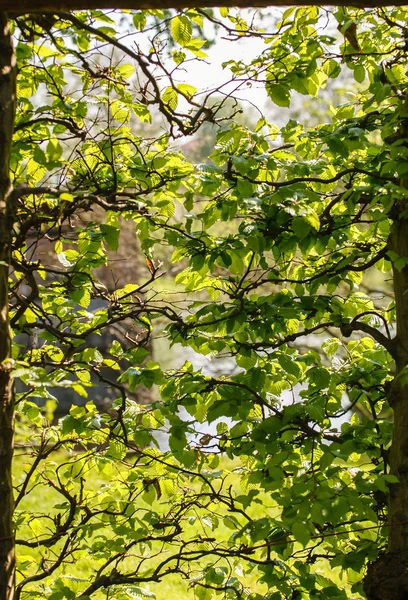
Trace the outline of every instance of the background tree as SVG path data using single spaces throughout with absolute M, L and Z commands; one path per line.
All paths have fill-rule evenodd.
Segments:
M 2 16 L 0 95 L 1 114 L 0 295 L 1 408 L 0 487 L 4 509 L 0 517 L 0 598 L 150 598 L 158 585 L 176 576 L 189 582 L 191 594 L 203 600 L 219 596 L 235 598 L 406 598 L 407 461 L 406 248 L 406 8 L 328 11 L 315 8 L 289 8 L 263 31 L 250 16 L 231 11 L 135 12 L 119 17 L 99 10 L 16 16 L 12 23 L 18 74 L 14 92 L 15 63 L 4 12 Z M 213 106 L 212 95 L 229 98 L 227 83 L 203 94 L 183 79 L 186 60 L 205 58 L 205 44 L 215 20 L 231 40 L 252 36 L 265 40 L 265 51 L 248 64 L 230 58 L 224 66 L 233 85 L 262 84 L 274 105 L 287 109 L 294 94 L 315 97 L 327 81 L 347 72 L 360 85 L 349 103 L 333 107 L 331 119 L 310 129 L 291 119 L 280 130 L 262 117 L 252 129 L 221 117 L 222 102 Z M 120 217 L 132 222 L 147 260 L 145 280 L 108 288 L 95 275 L 120 242 Z M 146 345 L 164 327 L 168 340 L 203 355 L 228 356 L 239 369 L 234 375 L 208 376 L 188 363 L 165 373 L 157 362 L 146 362 Z M 92 402 L 75 407 L 58 423 L 51 424 L 55 390 L 68 386 L 83 398 L 94 376 L 118 392 L 110 412 L 101 415 Z M 175 143 L 212 121 L 220 128 L 209 163 L 196 166 L 185 159 Z M 373 268 L 393 276 L 395 300 L 388 306 L 357 288 Z M 17 395 L 17 441 L 25 460 L 15 459 L 15 505 L 12 498 L 11 472 L 14 401 L 11 382 L 18 377 L 27 388 Z M 89 344 L 90 335 L 101 334 L 118 323 L 125 323 L 126 345 L 114 340 L 106 356 Z M 128 395 L 140 385 L 161 388 L 152 405 L 140 406 Z M 162 135 L 135 135 L 131 120 L 149 121 L 162 119 Z M 183 267 L 172 284 L 154 250 L 158 247 Z M 322 334 L 322 353 L 298 343 Z M 167 434 L 169 451 L 156 447 L 157 433 Z M 27 348 L 14 342 L 21 333 L 37 341 Z M 339 421 L 357 402 L 366 412 Z M 19 558 L 14 592 L 14 548 Z M 284 390 L 292 391 L 293 402 L 282 402 Z M 9 147 L 17 102 L 11 159 Z M 116 371 L 118 377 L 106 378 L 106 368 Z M 367 559 L 372 562 L 362 590 Z M 395 425 L 386 417 L 391 406 Z M 46 401 L 43 410 L 33 400 Z

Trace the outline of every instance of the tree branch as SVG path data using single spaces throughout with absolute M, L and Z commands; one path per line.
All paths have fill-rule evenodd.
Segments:
M 361 331 L 368 334 L 388 351 L 393 358 L 395 358 L 396 346 L 395 339 L 391 339 L 385 335 L 377 329 L 366 323 L 357 320 L 363 315 L 359 314 L 351 322 L 341 328 L 341 332 L 345 337 L 349 337 L 353 331 Z M 382 317 L 378 315 L 380 318 Z
M 79 10 L 106 9 L 131 9 L 135 10 L 148 9 L 170 9 L 195 8 L 197 4 L 196 0 L 67 0 L 37 0 L 34 6 L 32 0 L 0 0 L 0 10 L 9 11 L 11 16 L 26 13 L 53 12 Z M 243 8 L 258 7 L 316 6 L 315 0 L 234 0 L 223 0 L 222 6 Z M 353 0 L 353 6 L 361 8 L 376 8 L 384 6 L 402 6 L 406 5 L 406 0 L 381 0 L 377 2 L 366 0 Z M 320 6 L 342 6 L 346 7 L 350 5 L 350 0 L 322 0 Z M 200 0 L 199 4 L 201 8 L 220 6 L 220 0 Z

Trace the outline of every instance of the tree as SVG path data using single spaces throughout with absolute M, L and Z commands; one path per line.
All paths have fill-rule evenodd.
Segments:
M 13 13 L 23 14 L 27 12 L 51 12 L 59 10 L 64 10 L 68 11 L 89 9 L 110 9 L 114 8 L 125 9 L 151 9 L 157 6 L 148 0 L 138 0 L 136 8 L 134 0 L 57 0 L 39 0 L 34 7 L 29 0 L 17 0 L 13 3 L 12 0 L 1 0 L 0 9 Z M 224 4 L 229 7 L 238 6 L 242 8 L 257 7 L 282 6 L 299 5 L 295 0 L 276 0 L 272 2 L 268 0 L 242 0 L 236 4 L 229 1 Z M 355 0 L 354 6 L 362 8 L 374 8 L 386 6 L 404 6 L 403 0 L 396 0 L 394 3 L 389 0 L 381 0 L 381 2 L 373 2 L 369 0 Z M 160 8 L 175 8 L 179 9 L 188 8 L 195 8 L 195 3 L 191 0 L 160 0 Z M 333 3 L 326 1 L 321 3 L 322 6 L 349 6 L 344 0 L 337 0 Z M 203 0 L 199 5 L 203 7 L 217 7 L 217 0 Z M 307 0 L 304 5 L 313 5 L 313 1 Z
M 407 290 L 408 224 L 406 210 L 407 8 L 326 10 L 312 7 L 286 9 L 266 31 L 235 10 L 136 11 L 119 16 L 97 10 L 13 15 L 14 54 L 5 13 L 1 13 L 0 126 L 0 494 L 0 598 L 150 598 L 156 585 L 175 576 L 186 580 L 196 598 L 338 598 L 401 599 L 406 597 L 408 470 Z M 227 119 L 221 109 L 230 106 L 230 86 L 202 94 L 182 78 L 189 59 L 204 59 L 209 25 L 219 27 L 232 42 L 246 36 L 263 37 L 266 51 L 247 65 L 230 57 L 225 68 L 233 85 L 263 85 L 273 105 L 287 109 L 294 94 L 316 97 L 320 89 L 346 71 L 353 79 L 351 101 L 332 108 L 332 118 L 310 129 L 290 119 L 281 130 L 261 117 L 253 130 Z M 101 282 L 96 273 L 118 246 L 121 218 L 133 223 L 146 261 L 145 280 L 119 287 Z M 146 345 L 158 334 L 199 354 L 228 357 L 234 372 L 208 376 L 189 362 L 168 373 L 147 357 Z M 93 403 L 74 407 L 58 424 L 51 420 L 58 389 L 68 386 L 84 398 L 92 376 L 118 391 L 111 412 L 100 415 Z M 175 142 L 196 132 L 208 121 L 220 129 L 209 163 L 194 165 L 186 160 Z M 113 342 L 107 356 L 88 344 L 91 335 L 102 335 L 120 322 L 126 330 L 125 340 Z M 161 389 L 153 404 L 141 407 L 128 396 L 141 384 Z M 373 276 L 392 278 L 395 298 L 389 303 L 372 288 Z M 26 458 L 23 466 L 16 453 L 14 500 L 11 475 L 15 417 L 18 443 Z M 169 451 L 156 447 L 157 432 L 167 432 Z M 145 122 L 146 136 L 135 135 L 132 120 Z M 163 133 L 152 137 L 151 118 L 162 123 Z M 170 263 L 180 267 L 174 282 L 165 270 Z M 322 351 L 306 346 L 315 335 Z M 281 402 L 285 389 L 293 394 L 293 402 Z M 14 379 L 26 386 L 14 394 Z M 135 38 L 122 39 L 129 26 Z M 15 547 L 18 560 L 15 588 Z

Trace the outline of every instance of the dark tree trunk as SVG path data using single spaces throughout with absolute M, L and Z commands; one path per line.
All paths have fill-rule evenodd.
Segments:
M 392 384 L 389 398 L 394 414 L 394 424 L 392 444 L 390 454 L 390 472 L 398 477 L 399 483 L 392 485 L 389 498 L 389 537 L 388 552 L 382 556 L 368 568 L 364 587 L 368 600 L 406 600 L 408 596 L 408 386 L 405 377 L 399 378 L 400 373 L 408 366 L 408 266 L 400 271 L 394 268 L 394 286 L 397 321 L 397 332 L 395 353 L 396 359 L 396 376 Z M 408 257 L 408 220 L 395 221 L 389 243 L 390 249 L 402 257 Z
M 397 318 L 396 357 L 396 376 L 392 385 L 389 398 L 394 414 L 394 424 L 392 445 L 390 455 L 390 471 L 398 477 L 399 483 L 393 485 L 390 492 L 389 501 L 389 539 L 388 552 L 368 568 L 365 583 L 365 590 L 368 600 L 406 600 L 408 596 L 408 386 L 399 375 L 408 364 L 408 268 L 406 267 L 400 271 L 394 268 L 394 286 Z M 396 221 L 389 241 L 390 249 L 402 257 L 408 257 L 408 220 Z
M 394 423 L 392 443 L 390 453 L 390 472 L 399 478 L 399 483 L 393 484 L 390 491 L 388 518 L 389 527 L 387 552 L 368 568 L 364 587 L 368 600 L 406 600 L 408 596 L 408 376 L 408 265 L 401 269 L 393 268 L 393 276 L 396 312 L 396 334 L 394 351 L 396 371 L 389 395 L 389 401 L 394 413 Z M 388 242 L 388 249 L 400 257 L 408 258 L 408 219 L 400 216 L 406 212 L 406 199 L 396 204 L 392 215 L 394 222 Z M 408 138 L 408 122 L 404 117 L 401 121 L 399 136 L 403 139 Z M 408 180 L 400 181 L 402 187 L 407 188 Z M 405 99 L 404 114 L 408 108 L 408 98 Z
M 1 504 L 0 515 L 0 600 L 11 600 L 14 596 L 15 557 L 13 529 L 13 498 L 12 475 L 14 404 L 13 384 L 10 375 L 11 346 L 8 311 L 8 276 L 11 248 L 11 235 L 13 212 L 10 203 L 10 194 L 9 163 L 14 117 L 16 86 L 15 56 L 13 50 L 6 13 L 0 13 L 0 500 Z

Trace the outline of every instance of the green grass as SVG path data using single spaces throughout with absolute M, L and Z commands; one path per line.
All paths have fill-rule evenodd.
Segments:
M 38 515 L 55 516 L 59 509 L 54 506 L 61 502 L 61 497 L 51 486 L 40 483 L 28 489 L 28 493 L 18 507 L 18 511 L 27 511 Z M 84 552 L 78 552 L 74 563 L 64 565 L 62 571 L 62 581 L 79 593 L 93 578 L 94 571 L 101 563 L 96 557 Z M 157 600 L 196 599 L 196 593 L 180 575 L 167 575 L 158 583 L 140 584 L 155 593 Z M 215 537 L 226 542 L 232 533 L 227 521 L 223 519 L 228 513 L 226 509 L 218 505 L 210 508 L 218 513 L 219 521 L 212 532 L 210 522 L 197 518 L 194 523 L 185 522 L 185 537 Z M 86 480 L 85 485 L 88 495 L 109 492 L 110 483 L 115 481 L 114 472 L 93 469 L 83 474 Z M 18 547 L 19 562 L 27 563 L 29 573 L 34 575 L 41 560 L 53 560 L 52 554 L 45 549 Z M 170 506 L 163 486 L 163 495 L 159 500 L 153 491 L 139 498 L 137 509 L 142 512 L 150 511 L 165 512 Z M 221 463 L 222 469 L 229 472 L 223 484 L 224 491 L 230 489 L 236 495 L 246 493 L 247 489 L 242 489 L 239 473 L 233 470 L 240 464 L 223 459 Z M 248 512 L 252 518 L 259 519 L 266 515 L 277 516 L 277 509 L 266 492 L 259 495 L 262 504 L 256 504 L 249 508 Z M 33 460 L 33 456 L 20 454 L 16 456 L 14 473 L 17 486 L 23 479 Z M 338 584 L 340 588 L 348 586 L 341 578 L 340 568 L 332 570 L 327 560 L 316 564 L 315 572 L 324 576 L 330 575 L 331 580 Z M 48 589 L 41 588 L 42 583 L 33 583 L 26 587 L 22 599 L 38 597 L 48 597 L 56 590 L 52 587 Z M 19 528 L 18 538 L 30 538 L 39 533 L 37 524 L 51 522 L 40 519 L 31 519 Z M 241 579 L 252 591 L 256 591 L 262 595 L 267 591 L 266 585 L 257 581 L 257 571 Z M 57 466 L 73 460 L 79 456 L 60 452 L 53 457 L 54 465 L 46 471 L 51 478 Z M 123 564 L 124 570 L 133 568 L 137 563 L 137 558 L 129 556 Z M 148 566 L 155 567 L 165 554 L 153 556 L 147 560 Z M 106 589 L 93 595 L 91 600 L 100 600 L 108 598 Z M 198 483 L 184 481 L 183 485 L 191 487 L 197 492 L 199 487 Z M 44 585 L 49 586 L 56 577 L 56 573 L 44 580 Z M 109 539 L 114 536 L 108 525 L 103 531 Z M 203 560 L 191 567 L 199 573 L 200 567 L 207 561 Z M 231 561 L 231 574 L 235 575 L 233 570 L 240 567 Z M 353 600 L 361 597 L 350 593 L 348 597 Z M 119 467 L 115 477 L 121 476 Z M 118 596 L 121 600 L 132 596 Z M 152 549 L 152 555 L 157 551 L 157 547 Z M 61 542 L 55 548 L 57 554 Z M 215 484 L 220 484 L 221 480 L 215 480 Z M 79 580 L 76 584 L 72 578 Z
M 28 493 L 18 506 L 18 512 L 28 511 L 34 515 L 47 515 L 47 518 L 55 516 L 59 511 L 53 506 L 61 503 L 61 496 L 51 487 L 43 483 L 37 484 L 32 487 L 28 486 Z M 177 575 L 164 576 L 160 583 L 145 585 L 154 592 L 159 600 L 172 600 L 178 598 L 196 598 L 195 594 L 184 579 Z M 186 537 L 203 536 L 201 537 L 215 536 L 219 539 L 227 540 L 232 532 L 223 522 L 222 517 L 225 512 L 222 508 L 216 533 L 212 532 L 210 527 L 198 519 L 192 524 L 185 523 L 185 531 Z M 84 557 L 73 564 L 64 566 L 64 575 L 68 577 L 74 577 L 88 581 L 92 580 L 93 567 L 89 557 Z M 88 493 L 97 493 L 104 489 L 108 490 L 112 476 L 94 469 L 86 473 L 86 488 Z M 24 473 L 28 471 L 33 460 L 33 456 L 20 454 L 16 456 L 14 472 L 16 486 L 21 484 L 24 478 Z M 40 533 L 39 525 L 44 522 L 44 517 L 40 519 L 32 518 L 19 528 L 18 538 L 32 538 Z M 20 560 L 27 561 L 34 559 L 29 574 L 35 573 L 38 562 L 44 558 L 43 550 L 20 547 L 19 552 Z M 159 500 L 155 500 L 151 505 L 141 498 L 139 505 L 139 511 L 152 510 L 160 513 L 168 508 L 168 502 L 164 494 Z M 231 486 L 238 493 L 242 493 L 238 474 L 231 472 L 225 482 L 225 489 Z M 61 452 L 53 458 L 52 462 L 62 464 L 71 457 L 67 454 Z M 150 559 L 150 565 L 154 566 L 165 557 L 165 553 L 160 556 L 156 556 Z M 131 568 L 135 563 L 135 559 L 129 558 L 124 566 Z M 106 598 L 106 592 L 94 594 L 93 598 Z M 247 583 L 254 587 L 256 581 L 256 577 L 250 577 Z M 234 467 L 225 460 L 222 467 Z M 27 590 L 38 588 L 38 583 L 33 586 L 27 586 Z M 55 470 L 55 466 L 48 470 L 49 475 Z M 271 507 L 264 506 L 263 510 L 271 511 Z M 79 582 L 78 589 L 84 586 L 84 582 Z M 200 565 L 195 565 L 197 573 Z M 48 558 L 52 557 L 48 552 Z M 197 487 L 197 483 L 192 486 Z

